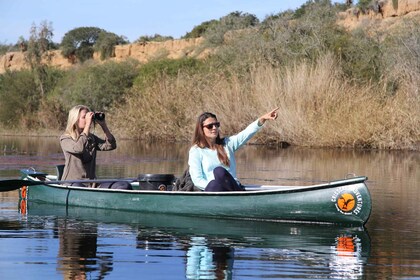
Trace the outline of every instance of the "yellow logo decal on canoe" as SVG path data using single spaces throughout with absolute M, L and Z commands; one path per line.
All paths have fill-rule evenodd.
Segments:
M 355 198 L 352 194 L 348 193 L 345 193 L 341 194 L 337 201 L 337 204 L 338 208 L 344 212 L 348 212 L 353 210 L 356 204 Z
M 341 213 L 347 215 L 358 215 L 361 211 L 363 207 L 363 201 L 362 196 L 358 189 L 356 188 L 341 187 L 336 190 L 333 194 L 331 198 L 331 202 L 335 203 L 337 210 Z

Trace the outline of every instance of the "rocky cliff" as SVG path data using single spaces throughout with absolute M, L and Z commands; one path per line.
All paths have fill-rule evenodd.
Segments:
M 376 24 L 380 28 L 386 28 L 398 22 L 403 18 L 408 17 L 418 18 L 420 15 L 420 0 L 400 0 L 396 1 L 390 0 L 377 0 L 372 2 L 372 5 L 367 10 L 361 10 L 356 7 L 351 8 L 346 11 L 339 14 L 338 24 L 342 25 L 348 29 L 352 29 L 361 27 L 365 27 L 369 25 Z
M 408 17 L 420 19 L 420 0 L 378 0 L 373 2 L 370 8 L 363 11 L 355 7 L 339 14 L 338 23 L 348 29 L 370 26 L 374 24 L 379 28 L 388 28 L 401 20 L 401 17 Z M 128 58 L 132 58 L 144 63 L 157 58 L 175 58 L 190 57 L 203 58 L 211 51 L 203 47 L 203 38 L 195 38 L 197 39 L 176 40 L 172 40 L 164 42 L 151 42 L 140 44 L 132 44 L 116 46 L 114 52 L 114 57 L 109 59 L 117 61 L 121 61 Z M 8 70 L 19 70 L 29 68 L 24 58 L 24 52 L 10 52 L 0 57 L 0 74 Z M 62 69 L 69 68 L 75 64 L 62 56 L 59 50 L 48 52 L 49 59 L 48 64 Z M 99 60 L 99 53 L 94 53 L 94 60 Z
M 157 58 L 165 58 L 175 59 L 185 57 L 191 57 L 202 58 L 209 54 L 209 50 L 203 47 L 203 38 L 197 38 L 195 39 L 189 39 L 173 40 L 162 42 L 151 42 L 139 44 L 129 44 L 116 46 L 114 50 L 114 57 L 110 58 L 111 60 L 120 61 L 128 58 L 132 58 L 144 63 Z M 21 70 L 29 67 L 25 60 L 25 52 L 9 52 L 2 56 L 0 56 L 0 73 L 3 73 L 7 70 Z M 47 53 L 49 59 L 45 58 L 45 62 L 49 65 L 63 69 L 67 69 L 74 65 L 71 61 L 63 57 L 58 49 Z M 100 57 L 98 53 L 94 53 L 94 60 L 100 60 Z

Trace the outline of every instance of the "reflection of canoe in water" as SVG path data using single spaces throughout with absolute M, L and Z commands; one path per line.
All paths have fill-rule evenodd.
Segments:
M 365 183 L 367 177 L 358 177 L 339 180 L 317 185 L 305 186 L 248 186 L 245 192 L 190 192 L 147 190 L 140 190 L 138 182 L 131 182 L 135 190 L 127 190 L 92 188 L 68 186 L 41 181 L 37 178 L 39 174 L 25 170 L 22 182 L 31 181 L 26 183 L 27 187 L 23 193 L 23 198 L 32 201 L 45 202 L 53 204 L 131 211 L 142 213 L 159 213 L 216 217 L 278 221 L 298 221 L 324 223 L 335 223 L 360 226 L 366 223 L 370 215 L 371 209 L 371 200 L 369 192 Z
M 71 236 L 83 239 L 88 236 L 89 242 L 81 242 L 77 252 L 85 252 L 94 245 L 91 237 L 96 237 L 99 231 L 112 238 L 118 238 L 122 232 L 136 232 L 136 246 L 142 261 L 156 261 L 156 256 L 178 256 L 185 257 L 185 279 L 219 279 L 208 275 L 233 275 L 233 262 L 252 265 L 239 271 L 253 272 L 252 264 L 262 265 L 268 269 L 267 275 L 295 275 L 299 270 L 305 275 L 311 271 L 309 278 L 315 273 L 319 278 L 352 279 L 360 279 L 370 254 L 370 239 L 363 227 L 347 227 L 331 224 L 318 225 L 298 223 L 280 223 L 257 221 L 232 220 L 216 218 L 205 218 L 167 214 L 143 213 L 84 207 L 70 207 L 27 201 L 27 211 L 26 220 L 30 224 L 40 222 L 47 227 L 65 225 L 61 230 L 62 235 L 70 235 L 69 229 L 74 231 Z M 257 268 L 258 275 L 263 277 L 265 269 Z M 68 258 L 76 258 L 73 254 L 67 253 Z M 201 278 L 196 275 L 205 275 L 207 278 Z M 265 278 L 256 276 L 257 279 Z
M 248 221 L 233 219 L 206 218 L 176 215 L 132 212 L 106 209 L 79 207 L 61 207 L 63 206 L 27 201 L 27 217 L 56 217 L 76 220 L 91 223 L 122 224 L 139 229 L 139 239 L 148 240 L 165 235 L 169 235 L 174 238 L 185 240 L 198 236 L 206 238 L 210 243 L 228 246 L 230 242 L 244 246 L 249 246 L 263 248 L 282 248 L 290 250 L 308 251 L 316 253 L 329 253 L 346 254 L 360 258 L 368 257 L 370 249 L 370 238 L 363 227 L 345 227 L 337 225 L 317 225 L 297 223 L 277 223 L 261 221 Z

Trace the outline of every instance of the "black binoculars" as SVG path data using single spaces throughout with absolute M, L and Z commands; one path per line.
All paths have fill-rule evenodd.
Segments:
M 101 112 L 95 112 L 93 116 L 93 120 L 97 120 L 101 121 L 105 119 L 105 113 Z

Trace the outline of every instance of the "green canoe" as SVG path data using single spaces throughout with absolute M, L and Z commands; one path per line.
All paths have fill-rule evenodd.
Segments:
M 71 186 L 60 184 L 65 181 L 48 181 L 55 177 L 29 170 L 22 170 L 22 180 L 1 181 L 0 191 L 10 190 L 17 186 L 21 187 L 21 198 L 25 201 L 42 202 L 69 207 L 77 206 L 113 210 L 134 211 L 140 213 L 155 213 L 210 217 L 219 217 L 237 219 L 298 222 L 325 223 L 343 224 L 357 226 L 364 225 L 370 216 L 372 205 L 370 194 L 366 184 L 367 177 L 356 177 L 333 181 L 321 184 L 305 186 L 288 186 L 258 185 L 246 186 L 246 191 L 232 192 L 186 192 L 166 190 L 143 190 L 140 181 L 135 179 L 127 180 L 133 186 L 133 190 L 107 189 Z

